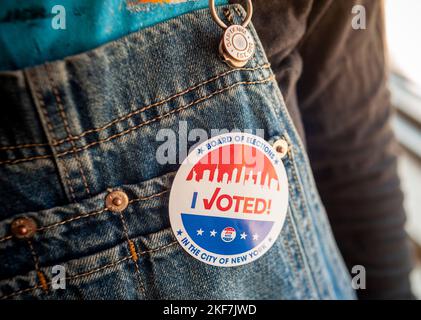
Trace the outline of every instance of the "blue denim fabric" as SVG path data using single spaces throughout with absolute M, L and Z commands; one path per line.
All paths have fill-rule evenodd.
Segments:
M 16 72 L 2 72 L 0 76 L 4 85 L 1 94 L 15 110 L 12 116 L 0 120 L 1 159 L 0 164 L 0 294 L 3 298 L 24 299 L 262 299 L 354 299 L 349 276 L 337 248 L 315 186 L 305 151 L 288 114 L 280 91 L 253 27 L 248 27 L 257 43 L 256 56 L 243 68 L 231 69 L 221 61 L 217 53 L 222 31 L 212 20 L 208 10 L 199 10 L 140 31 L 91 51 L 59 61 Z M 280 235 L 271 249 L 256 262 L 239 267 L 219 268 L 202 263 L 188 255 L 176 241 L 169 224 L 168 209 L 169 190 L 178 164 L 158 164 L 154 154 L 162 142 L 156 141 L 157 132 L 164 127 L 178 132 L 179 121 L 186 121 L 188 129 L 203 128 L 210 134 L 210 129 L 264 129 L 266 141 L 273 142 L 283 136 L 292 148 L 284 160 L 290 187 L 288 215 Z M 31 217 L 38 223 L 38 230 L 30 241 L 16 239 L 11 236 L 10 225 L 14 219 L 23 216 Z M 110 190 L 124 190 L 130 198 L 129 206 L 121 214 L 108 211 L 103 201 Z M 52 267 L 59 264 L 66 268 L 66 290 L 51 289 Z M 237 23 L 245 16 L 241 6 L 228 6 Z M 137 259 L 129 249 L 129 239 L 134 243 Z M 189 148 L 196 142 L 189 142 Z

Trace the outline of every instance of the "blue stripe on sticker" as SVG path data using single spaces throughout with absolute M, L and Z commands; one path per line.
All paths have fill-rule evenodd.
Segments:
M 239 254 L 244 253 L 258 246 L 263 241 L 274 225 L 274 221 L 262 221 L 243 219 L 229 218 L 182 213 L 182 222 L 187 233 L 196 244 L 206 250 L 215 254 L 228 255 Z

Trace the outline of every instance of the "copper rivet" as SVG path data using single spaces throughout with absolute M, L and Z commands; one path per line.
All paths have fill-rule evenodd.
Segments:
M 285 157 L 288 152 L 289 147 L 287 141 L 284 140 L 284 139 L 280 139 L 276 141 L 273 146 L 276 151 L 281 158 Z
M 23 218 L 18 218 L 12 222 L 11 227 L 11 231 L 12 233 L 15 237 L 20 239 L 25 238 L 30 238 L 34 235 L 37 230 L 37 226 L 36 222 L 32 219 L 27 217 L 21 217 Z
M 118 191 L 113 191 L 108 194 L 105 201 L 106 207 L 111 211 L 116 212 L 120 212 L 126 209 L 128 205 L 129 201 L 127 194 L 125 192 L 117 190 Z
M 112 201 L 115 206 L 120 206 L 123 202 L 123 201 L 119 196 L 118 198 L 114 198 L 113 201 Z
M 282 146 L 278 146 L 276 150 L 278 153 L 284 153 L 284 147 Z

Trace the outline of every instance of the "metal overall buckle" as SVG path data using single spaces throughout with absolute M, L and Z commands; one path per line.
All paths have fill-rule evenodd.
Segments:
M 235 24 L 228 26 L 221 20 L 216 11 L 215 0 L 209 0 L 209 5 L 212 17 L 217 24 L 225 31 L 219 45 L 219 51 L 225 62 L 232 67 L 242 67 L 246 65 L 249 60 L 253 57 L 255 50 L 255 42 L 252 35 L 246 28 L 250 22 L 252 17 L 253 11 L 252 0 L 247 0 L 247 14 L 245 19 L 240 26 Z

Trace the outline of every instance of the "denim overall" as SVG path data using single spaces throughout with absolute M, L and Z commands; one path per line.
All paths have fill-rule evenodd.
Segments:
M 12 299 L 354 299 L 350 278 L 336 245 L 314 182 L 306 153 L 288 114 L 282 96 L 257 36 L 252 26 L 248 27 L 256 42 L 256 54 L 244 68 L 230 68 L 218 57 L 218 46 L 222 33 L 206 9 L 184 15 L 129 35 L 88 52 L 24 70 L 0 73 L 2 107 L 8 110 L 8 117 L 1 117 L 0 124 L 0 298 Z M 169 193 L 178 164 L 157 162 L 155 154 L 162 142 L 156 139 L 159 130 L 164 128 L 179 132 L 181 122 L 187 125 L 187 132 L 200 127 L 211 136 L 211 129 L 264 130 L 264 138 L 271 143 L 283 137 L 290 146 L 288 154 L 283 160 L 289 183 L 289 206 L 286 219 L 280 235 L 270 250 L 258 260 L 250 264 L 228 268 L 211 266 L 194 259 L 181 248 L 170 228 L 168 209 Z M 38 227 L 31 239 L 17 239 L 11 232 L 11 222 L 20 217 L 32 218 Z M 120 214 L 107 209 L 105 199 L 111 190 L 122 190 L 130 198 L 127 208 Z M 240 23 L 246 14 L 239 4 L 217 9 L 222 17 L 224 8 L 228 8 L 234 21 Z M 65 269 L 65 289 L 54 288 L 54 267 L 59 265 Z M 178 145 L 174 145 L 177 155 L 182 153 Z M 189 149 L 196 141 L 188 141 Z

